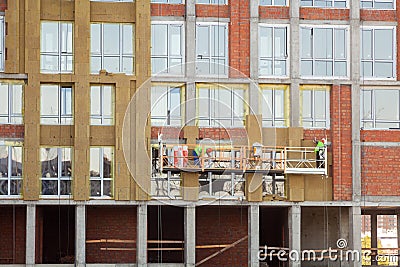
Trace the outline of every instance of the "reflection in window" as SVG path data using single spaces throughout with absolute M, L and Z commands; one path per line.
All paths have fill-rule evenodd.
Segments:
M 40 104 L 41 124 L 50 125 L 48 124 L 59 125 L 73 125 L 72 104 L 72 86 L 46 85 L 41 85 L 41 100 Z
M 301 26 L 300 32 L 301 60 L 301 75 L 304 76 L 329 77 L 348 77 L 347 62 L 348 54 L 347 50 L 348 38 L 348 32 L 347 27 L 340 27 L 336 26 L 333 28 Z
M 203 173 L 199 178 L 200 187 L 199 188 L 199 198 L 206 198 L 210 196 L 213 196 L 221 198 L 238 197 L 244 197 L 245 187 L 245 181 L 242 175 L 234 174 L 230 174 L 218 175 L 210 173 Z
M 260 5 L 263 6 L 287 6 L 287 0 L 260 0 Z
M 91 125 L 114 125 L 114 95 L 113 86 L 109 85 L 92 85 L 91 88 Z
M 159 85 L 153 85 L 151 89 L 151 124 L 154 126 L 165 126 L 169 125 L 176 126 L 180 126 L 182 122 L 182 117 L 184 105 L 181 104 L 184 98 L 183 88 L 179 86 L 174 86 L 158 84 Z
M 133 74 L 134 70 L 134 45 L 133 41 L 134 35 L 134 25 L 132 24 L 93 23 L 91 26 L 91 73 L 98 74 L 100 70 L 105 70 L 114 73 L 118 73 Z
M 92 197 L 99 197 L 104 196 L 113 197 L 113 171 L 114 153 L 112 147 L 90 147 L 90 191 Z
M 345 0 L 301 0 L 300 3 L 301 6 L 320 7 L 329 7 L 342 8 L 346 8 L 347 1 Z
M 302 126 L 306 128 L 330 128 L 330 107 L 329 92 L 329 88 L 325 87 L 318 88 L 306 87 L 302 87 L 301 92 L 302 109 L 301 118 Z
M 14 146 L 0 146 L 0 196 L 21 195 L 22 179 L 22 147 Z
M 183 27 L 183 23 L 152 23 L 151 29 L 152 31 L 152 44 L 151 48 L 152 64 L 152 74 L 161 72 L 173 74 L 182 74 L 183 69 L 182 68 L 184 50 Z
M 73 24 L 65 22 L 52 22 L 49 21 L 41 23 L 41 47 L 40 52 L 41 58 L 40 62 L 41 68 L 41 72 L 59 73 L 62 72 L 72 72 L 73 68 Z
M 395 61 L 395 31 L 394 27 L 384 28 L 385 27 L 373 28 L 363 27 L 361 31 L 361 76 L 365 78 L 394 78 L 396 74 Z
M 10 84 L 0 83 L 0 124 L 22 124 L 23 119 L 22 117 L 23 89 L 23 85 L 15 84 Z
M 64 196 L 71 195 L 72 169 L 72 148 L 58 148 L 54 147 L 52 148 L 40 148 L 41 168 L 41 187 L 42 185 L 41 194 L 44 195 L 49 195 Z
M 395 7 L 395 5 L 394 0 L 361 0 L 361 8 L 366 9 L 394 9 Z
M 246 88 L 241 86 L 229 85 L 229 87 L 224 87 L 212 85 L 200 84 L 197 88 L 197 112 L 198 126 L 229 127 L 240 127 L 244 125 L 245 114 L 248 114 L 248 106 L 246 101 L 247 97 L 247 92 Z
M 281 127 L 288 126 L 288 107 L 288 91 L 286 86 L 261 86 L 262 97 L 263 96 L 260 100 L 260 104 L 261 108 L 262 116 L 263 127 Z
M 277 195 L 282 197 L 286 197 L 285 182 L 285 178 L 282 174 L 282 176 L 275 174 L 272 173 L 268 175 L 263 175 L 263 196 L 268 195 Z
M 199 23 L 196 27 L 196 64 L 197 74 L 202 75 L 227 75 L 228 55 L 228 27 L 226 23 L 212 24 Z
M 388 89 L 378 89 L 374 90 L 370 89 L 363 89 L 361 92 L 361 126 L 366 129 L 376 128 L 383 129 L 396 128 L 400 128 L 400 90 Z
M 270 26 L 260 25 L 259 32 L 259 56 L 259 72 L 260 76 L 287 76 L 287 58 L 288 60 L 287 46 L 288 42 L 287 37 L 287 26 Z

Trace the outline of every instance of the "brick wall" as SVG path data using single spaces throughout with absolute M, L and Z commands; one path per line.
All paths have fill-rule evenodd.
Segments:
M 206 17 L 225 18 L 229 18 L 229 6 L 227 5 L 218 5 L 210 4 L 212 5 L 202 4 L 196 4 L 196 16 L 199 17 Z M 233 1 L 239 1 L 237 0 L 231 0 L 231 5 Z
M 101 248 L 136 248 L 136 243 L 113 243 L 109 242 L 93 243 L 100 239 L 127 240 L 132 240 L 136 242 L 136 207 L 87 207 L 87 214 L 86 237 L 87 242 L 86 247 L 86 263 L 136 263 L 136 250 L 129 250 L 111 251 L 101 250 Z
M 231 244 L 247 235 L 247 207 L 223 207 L 202 207 L 196 208 L 196 246 L 206 245 Z M 210 266 L 218 266 L 220 267 L 227 266 L 231 267 L 248 266 L 248 240 L 246 239 L 234 247 L 229 249 L 201 265 L 205 267 Z M 220 248 L 212 249 L 196 248 L 196 263 L 216 252 L 220 250 Z
M 394 10 L 377 10 L 365 9 L 361 9 L 360 11 L 360 15 L 361 21 L 395 21 L 397 20 L 396 15 L 396 11 Z
M 289 7 L 268 6 L 259 6 L 259 18 L 262 19 L 288 19 L 290 18 L 289 13 Z
M 0 138 L 24 138 L 24 126 L 22 125 L 10 125 L 4 124 L 6 125 L 0 125 Z
M 151 129 L 151 139 L 157 139 L 158 137 L 158 133 L 163 134 L 163 140 L 168 140 L 168 139 L 172 140 L 176 140 L 184 138 L 184 134 L 183 130 L 179 127 L 158 127 L 152 126 Z
M 313 20 L 349 20 L 349 9 L 340 9 L 328 8 L 330 9 L 324 8 L 323 8 L 302 7 L 301 9 L 300 7 L 300 19 Z
M 15 206 L 14 211 L 12 206 L 0 206 L 0 233 L 1 237 L 0 248 L 0 264 L 24 264 L 25 260 L 26 218 L 26 207 Z
M 185 5 L 181 4 L 159 4 L 153 3 L 155 4 L 151 4 L 151 16 L 180 16 L 184 17 L 185 15 Z

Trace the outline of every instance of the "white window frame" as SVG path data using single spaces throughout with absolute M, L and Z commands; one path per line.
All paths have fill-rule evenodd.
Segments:
M 42 108 L 40 114 L 41 124 L 44 125 L 73 125 L 74 123 L 74 91 L 72 86 L 68 85 L 42 84 L 41 87 L 41 101 L 40 105 L 46 105 L 46 103 L 43 103 L 42 94 L 42 86 L 57 86 L 58 92 L 58 114 L 56 115 L 43 115 L 42 112 Z M 71 89 L 71 114 L 66 114 L 65 109 L 66 111 L 67 105 L 66 100 L 64 96 L 64 92 L 63 90 L 64 88 L 69 89 Z M 45 123 L 43 120 L 46 119 L 57 119 L 57 123 Z M 65 120 L 66 120 L 70 121 L 66 123 Z
M 15 84 L 3 83 L 0 85 L 7 85 L 8 87 L 8 92 L 7 97 L 8 101 L 8 110 L 7 114 L 0 114 L 1 119 L 2 118 L 7 118 L 7 122 L 3 123 L 0 122 L 0 124 L 23 124 L 23 112 L 22 114 L 23 104 L 24 88 L 22 84 Z M 23 99 L 19 99 L 21 102 L 21 108 L 20 112 L 13 112 L 14 106 L 14 100 L 13 102 L 14 94 L 14 90 L 18 90 L 18 87 L 20 87 L 22 98 Z M 2 98 L 6 97 L 4 96 L 0 96 Z
M 228 4 L 228 0 L 206 0 L 209 2 L 207 3 L 199 3 L 199 0 L 196 0 L 196 4 L 200 4 L 211 5 L 226 5 Z M 213 1 L 224 1 L 224 3 L 213 3 Z
M 5 70 L 5 32 L 5 16 L 3 15 L 4 16 L 0 16 L 0 54 L 0 72 L 4 72 Z
M 99 149 L 99 164 L 100 172 L 99 177 L 94 177 L 90 176 L 90 198 L 113 198 L 114 196 L 114 176 L 115 178 L 114 171 L 115 157 L 114 153 L 115 153 L 114 147 L 105 147 L 91 146 L 90 149 L 90 157 L 92 157 L 91 150 L 94 149 Z M 111 177 L 109 178 L 105 178 L 104 175 L 104 148 L 111 148 L 112 152 L 111 165 Z M 91 192 L 92 188 L 91 183 L 93 181 L 100 181 L 100 188 L 101 190 L 100 195 L 96 196 L 92 195 Z M 104 195 L 104 181 L 110 181 L 111 192 L 111 196 L 107 195 Z
M 58 42 L 58 52 L 50 52 L 42 51 L 42 42 L 40 49 L 40 69 L 41 73 L 73 73 L 74 69 L 74 26 L 73 22 L 57 21 L 41 21 L 41 43 L 43 37 L 44 39 L 43 33 L 44 34 L 42 27 L 43 23 L 48 23 L 57 24 L 58 28 L 57 30 L 58 32 L 57 40 Z M 44 68 L 42 64 L 44 64 L 43 59 L 44 56 L 56 56 L 58 61 L 57 70 L 52 70 Z M 68 57 L 72 57 L 71 69 L 62 70 L 62 59 L 65 58 L 67 59 Z M 67 37 L 65 41 L 62 33 L 62 29 L 66 24 L 67 28 L 71 27 L 71 36 L 69 36 L 67 30 Z M 68 48 L 69 38 L 71 38 L 71 43 L 72 45 L 71 50 L 69 53 Z M 63 46 L 65 46 L 66 51 L 63 51 Z M 64 64 L 68 67 L 68 62 Z
M 348 8 L 348 0 L 316 0 L 312 0 L 312 6 L 302 5 L 302 0 L 300 0 L 299 3 L 301 7 L 307 7 L 324 8 L 334 8 L 338 9 L 339 8 L 344 9 Z M 317 6 L 315 5 L 315 1 L 328 1 L 332 2 L 332 6 Z M 338 2 L 345 2 L 345 7 L 335 7 L 335 3 Z
M 398 114 L 399 118 L 398 120 L 390 120 L 386 121 L 377 119 L 376 116 L 376 94 L 375 96 L 376 91 L 383 90 L 391 90 L 396 91 L 398 92 L 398 96 L 399 108 L 400 106 L 400 88 L 395 88 L 391 87 L 387 88 L 383 87 L 377 88 L 371 88 L 367 87 L 361 89 L 361 93 L 360 95 L 361 99 L 360 112 L 361 128 L 364 130 L 388 130 L 391 128 L 384 128 L 376 127 L 377 122 L 378 123 L 397 123 L 400 129 L 400 110 L 398 110 Z M 363 118 L 364 108 L 364 102 L 365 100 L 364 95 L 364 91 L 370 91 L 371 93 L 371 115 L 371 119 L 365 119 Z M 364 128 L 363 124 L 365 123 L 372 123 L 373 126 L 371 127 Z M 394 127 L 395 129 L 399 129 L 395 127 Z
M 262 115 L 262 120 L 263 126 L 261 127 L 288 127 L 289 123 L 288 119 L 285 115 L 287 115 L 289 105 L 290 104 L 286 102 L 289 101 L 288 95 L 289 93 L 289 86 L 283 85 L 260 85 L 260 93 L 261 93 L 259 109 L 260 109 L 260 114 L 262 114 L 262 106 L 267 106 L 267 107 L 271 109 L 272 118 L 267 118 L 263 116 Z M 275 113 L 276 99 L 276 91 L 283 91 L 284 97 L 283 108 L 284 108 L 284 117 L 282 118 L 277 118 Z M 268 102 L 269 100 L 264 97 L 264 91 L 272 91 L 272 102 L 269 107 L 268 106 Z M 277 122 L 283 122 L 283 126 L 276 126 Z M 273 126 L 265 125 L 264 122 L 270 122 Z
M 397 78 L 397 39 L 396 26 L 362 26 L 360 29 L 360 46 L 361 44 L 360 53 L 361 64 L 360 67 L 360 76 L 362 80 L 396 80 Z M 376 60 L 375 57 L 375 48 L 374 44 L 375 36 L 375 30 L 380 30 L 378 29 L 392 30 L 393 38 L 392 46 L 393 60 L 391 61 L 393 65 L 393 68 L 392 73 L 394 77 L 378 77 L 374 76 L 375 70 L 375 62 L 389 62 L 389 60 Z M 373 55 L 371 60 L 365 60 L 362 58 L 363 50 L 362 31 L 364 30 L 372 30 L 373 34 L 371 46 L 372 46 L 372 51 Z M 373 66 L 372 65 L 373 71 L 373 76 L 371 77 L 364 77 L 362 67 L 362 63 L 364 62 L 372 62 Z
M 163 0 L 165 1 L 159 0 L 151 0 L 151 3 L 164 4 L 183 4 L 185 3 L 184 0 L 179 0 L 179 3 L 172 2 L 174 1 L 172 0 Z
M 302 78 L 315 79 L 341 79 L 348 80 L 350 73 L 350 41 L 349 26 L 345 25 L 315 25 L 302 24 L 300 27 L 300 55 L 299 53 L 300 61 L 300 75 Z M 323 58 L 319 59 L 314 56 L 315 52 L 315 37 L 312 38 L 312 54 L 311 58 L 302 58 L 302 49 L 301 47 L 302 41 L 301 28 L 307 28 L 313 31 L 316 29 L 333 29 L 332 48 L 332 58 L 328 59 L 329 58 Z M 346 65 L 346 76 L 335 76 L 335 62 L 341 62 L 345 60 L 341 59 L 335 59 L 335 30 L 343 30 L 347 31 L 345 33 L 346 42 L 345 47 L 346 51 L 346 59 L 345 57 Z M 315 61 L 328 61 L 332 62 L 332 76 L 320 76 L 314 75 L 315 71 Z M 304 61 L 312 61 L 313 68 L 312 72 L 314 73 L 311 75 L 302 75 L 301 62 Z
M 311 104 L 310 102 L 311 108 L 311 118 L 304 119 L 303 114 L 303 110 L 299 111 L 301 112 L 301 119 L 300 123 L 303 128 L 312 129 L 330 129 L 330 95 L 331 91 L 329 87 L 325 89 L 321 88 L 304 87 L 300 89 L 301 93 L 301 105 L 303 105 L 303 92 L 306 91 L 311 91 L 312 97 Z M 325 112 L 326 118 L 322 120 L 323 119 L 316 119 L 315 108 L 315 92 L 318 91 L 325 91 Z M 323 122 L 325 123 L 325 127 L 318 126 L 314 125 L 318 122 Z M 304 126 L 304 121 L 313 123 L 311 127 L 307 126 Z
M 40 178 L 41 184 L 41 198 L 67 197 L 69 198 L 72 197 L 73 184 L 73 156 L 72 158 L 73 151 L 73 147 L 42 147 L 40 150 L 42 154 L 43 149 L 54 148 L 52 149 L 57 149 L 57 165 L 58 163 L 57 170 L 57 177 L 44 177 L 42 168 L 41 170 L 41 174 Z M 62 157 L 64 148 L 65 149 L 70 149 L 71 172 L 71 176 L 62 176 L 62 162 L 63 158 Z M 49 195 L 51 194 L 43 194 L 43 181 L 57 181 L 57 194 Z M 61 195 L 61 181 L 70 181 L 70 188 L 71 192 L 67 195 Z M 42 160 L 40 160 L 40 161 L 42 165 Z
M 363 9 L 367 9 L 384 10 L 396 10 L 396 0 L 361 0 L 360 4 L 360 8 Z M 375 6 L 376 2 L 391 3 L 393 4 L 393 8 L 389 9 L 385 8 L 376 8 Z M 372 7 L 362 7 L 362 2 L 370 2 L 372 3 Z
M 272 60 L 272 68 L 273 74 L 271 75 L 261 75 L 260 73 L 259 77 L 263 78 L 276 77 L 289 77 L 290 73 L 289 74 L 290 68 L 290 32 L 289 25 L 287 24 L 270 24 L 260 23 L 259 25 L 259 67 L 261 64 L 261 60 Z M 286 74 L 284 75 L 275 75 L 275 71 L 274 64 L 276 60 L 284 60 L 281 58 L 276 58 L 275 55 L 275 29 L 278 28 L 285 28 L 286 32 L 286 41 L 285 45 L 286 55 L 284 59 L 286 63 Z M 262 51 L 260 34 L 261 28 L 272 28 L 273 35 L 272 38 L 272 58 L 263 57 L 263 59 L 260 55 L 261 55 L 260 51 Z M 260 71 L 260 66 L 259 69 Z
M 92 58 L 100 58 L 100 70 L 105 70 L 112 73 L 114 71 L 105 69 L 104 64 L 105 64 L 104 60 L 108 57 L 118 57 L 119 63 L 118 69 L 120 70 L 115 73 L 124 73 L 127 75 L 135 75 L 135 59 L 136 61 L 135 54 L 135 24 L 131 23 L 100 23 L 95 22 L 91 23 L 91 27 L 94 25 L 100 25 L 100 52 L 92 52 L 92 46 L 90 49 L 90 70 L 91 74 L 99 74 L 99 71 L 92 71 Z M 104 38 L 105 40 L 104 31 L 104 24 L 113 24 L 119 26 L 119 54 L 113 54 L 105 55 L 104 50 Z M 123 33 L 123 25 L 128 25 L 132 26 L 132 54 L 125 54 L 123 51 L 123 42 L 124 38 Z M 124 58 L 132 59 L 132 73 L 127 73 L 123 71 L 124 64 L 123 63 Z M 91 36 L 92 34 L 92 28 L 91 30 Z
M 285 4 L 283 5 L 279 5 L 274 2 L 277 0 L 271 0 L 272 2 L 272 4 L 271 5 L 263 4 L 262 5 L 262 0 L 259 0 L 259 5 L 262 6 L 288 6 L 288 0 L 285 0 Z
M 2 145 L 0 146 L 6 147 L 8 154 L 7 161 L 8 159 L 8 165 L 7 176 L 5 177 L 1 177 L 0 175 L 0 181 L 7 181 L 7 194 L 0 195 L 0 197 L 14 197 L 18 198 L 21 197 L 22 193 L 22 188 L 23 172 L 22 174 L 23 169 L 21 169 L 21 173 L 20 176 L 13 176 L 12 173 L 12 169 L 13 153 L 15 148 L 17 148 L 21 149 L 21 167 L 23 164 L 23 149 L 21 146 L 11 145 Z M 11 183 L 13 182 L 17 182 L 17 184 L 19 180 L 20 186 L 18 194 L 10 194 L 11 190 Z
M 172 85 L 174 84 L 153 84 L 151 90 L 152 92 L 154 87 L 167 87 L 167 92 L 166 92 L 161 96 L 167 98 L 167 116 L 151 116 L 151 122 L 153 122 L 153 120 L 164 120 L 166 123 L 161 126 L 165 126 L 181 126 L 183 121 L 184 115 L 184 103 L 183 103 L 185 95 L 184 94 L 184 85 L 180 84 Z M 180 93 L 180 110 L 181 116 L 177 117 L 171 116 L 171 101 L 170 103 L 171 97 L 171 90 L 175 90 L 173 89 L 179 89 Z M 153 102 L 152 95 L 151 98 L 151 109 L 153 110 L 157 104 L 161 99 L 162 98 L 155 99 L 155 100 L 154 104 Z M 171 119 L 177 120 L 181 120 L 179 125 L 171 124 Z M 157 124 L 157 126 L 160 126 L 160 125 Z
M 92 107 L 93 101 L 93 97 L 92 93 L 94 88 L 92 87 L 99 87 L 100 91 L 100 114 L 92 114 L 92 110 L 91 109 L 90 118 L 90 125 L 114 125 L 115 105 L 115 87 L 111 85 L 101 84 L 97 85 L 93 83 L 90 87 L 90 91 L 91 105 Z M 112 112 L 111 116 L 105 115 L 104 112 L 104 101 L 107 101 L 104 91 L 104 86 L 108 86 L 111 87 L 111 93 L 112 95 L 110 100 L 111 102 L 111 106 Z M 101 123 L 94 123 L 93 119 L 94 120 L 97 120 L 100 119 Z M 106 123 L 105 120 L 112 120 L 112 123 Z
M 228 77 L 229 65 L 229 30 L 228 23 L 222 22 L 199 22 L 197 23 L 196 24 L 196 59 L 196 75 L 200 76 L 211 77 Z M 201 26 L 221 26 L 225 27 L 226 31 L 225 32 L 225 38 L 226 42 L 225 47 L 225 55 L 227 55 L 223 58 L 212 56 L 211 45 L 212 41 L 213 41 L 211 37 L 211 27 L 208 32 L 209 38 L 209 49 L 210 54 L 211 55 L 207 56 L 198 55 L 197 48 L 198 50 L 198 43 L 199 39 L 197 38 L 198 34 L 198 27 Z M 210 70 L 212 63 L 213 65 L 212 60 L 224 59 L 225 61 L 224 72 L 226 73 L 212 73 L 202 74 L 197 71 L 197 66 L 199 63 L 198 59 L 206 59 L 210 60 L 208 65 Z
M 153 25 L 167 25 L 167 55 L 151 55 L 151 59 L 156 58 L 162 58 L 167 59 L 167 67 L 166 71 L 163 71 L 156 73 L 152 71 L 152 75 L 154 75 L 183 76 L 185 73 L 185 67 L 184 69 L 185 61 L 185 27 L 184 22 L 172 21 L 155 21 L 150 24 Z M 181 55 L 180 57 L 172 55 L 170 55 L 170 42 L 171 42 L 169 33 L 170 31 L 170 26 L 181 26 L 181 41 L 180 45 L 181 49 Z M 173 59 L 181 59 L 181 63 L 180 67 L 181 69 L 180 73 L 171 72 L 170 69 L 174 70 L 174 66 L 178 66 L 180 65 L 176 65 L 170 66 L 170 60 Z M 153 67 L 153 62 L 152 65 Z

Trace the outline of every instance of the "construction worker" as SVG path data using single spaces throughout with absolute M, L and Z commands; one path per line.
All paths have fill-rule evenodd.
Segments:
M 200 159 L 201 155 L 202 157 L 202 148 L 199 144 L 198 147 L 197 145 L 193 151 L 194 165 L 196 166 L 200 166 L 201 168 Z M 210 157 L 211 155 L 212 150 L 211 148 L 207 148 L 206 151 L 207 156 Z
M 325 168 L 325 152 L 326 148 L 325 147 L 326 143 L 326 139 L 324 138 L 321 139 L 321 141 L 317 141 L 316 137 L 314 140 L 314 143 L 316 143 L 316 146 L 314 150 L 315 151 L 316 159 L 316 164 L 317 168 Z

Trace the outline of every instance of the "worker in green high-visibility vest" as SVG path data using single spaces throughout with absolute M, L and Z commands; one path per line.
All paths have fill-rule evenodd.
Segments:
M 316 159 L 316 164 L 317 168 L 325 168 L 325 154 L 326 146 L 325 148 L 326 143 L 326 139 L 324 138 L 322 138 L 319 142 L 315 137 L 314 142 L 315 144 L 316 142 L 316 146 L 314 150 L 315 151 Z
M 200 157 L 202 154 L 202 147 L 198 145 L 198 147 L 197 145 L 193 151 L 194 164 L 195 166 L 199 166 L 201 167 L 200 161 Z M 206 149 L 206 153 L 209 157 L 212 151 L 211 147 Z

